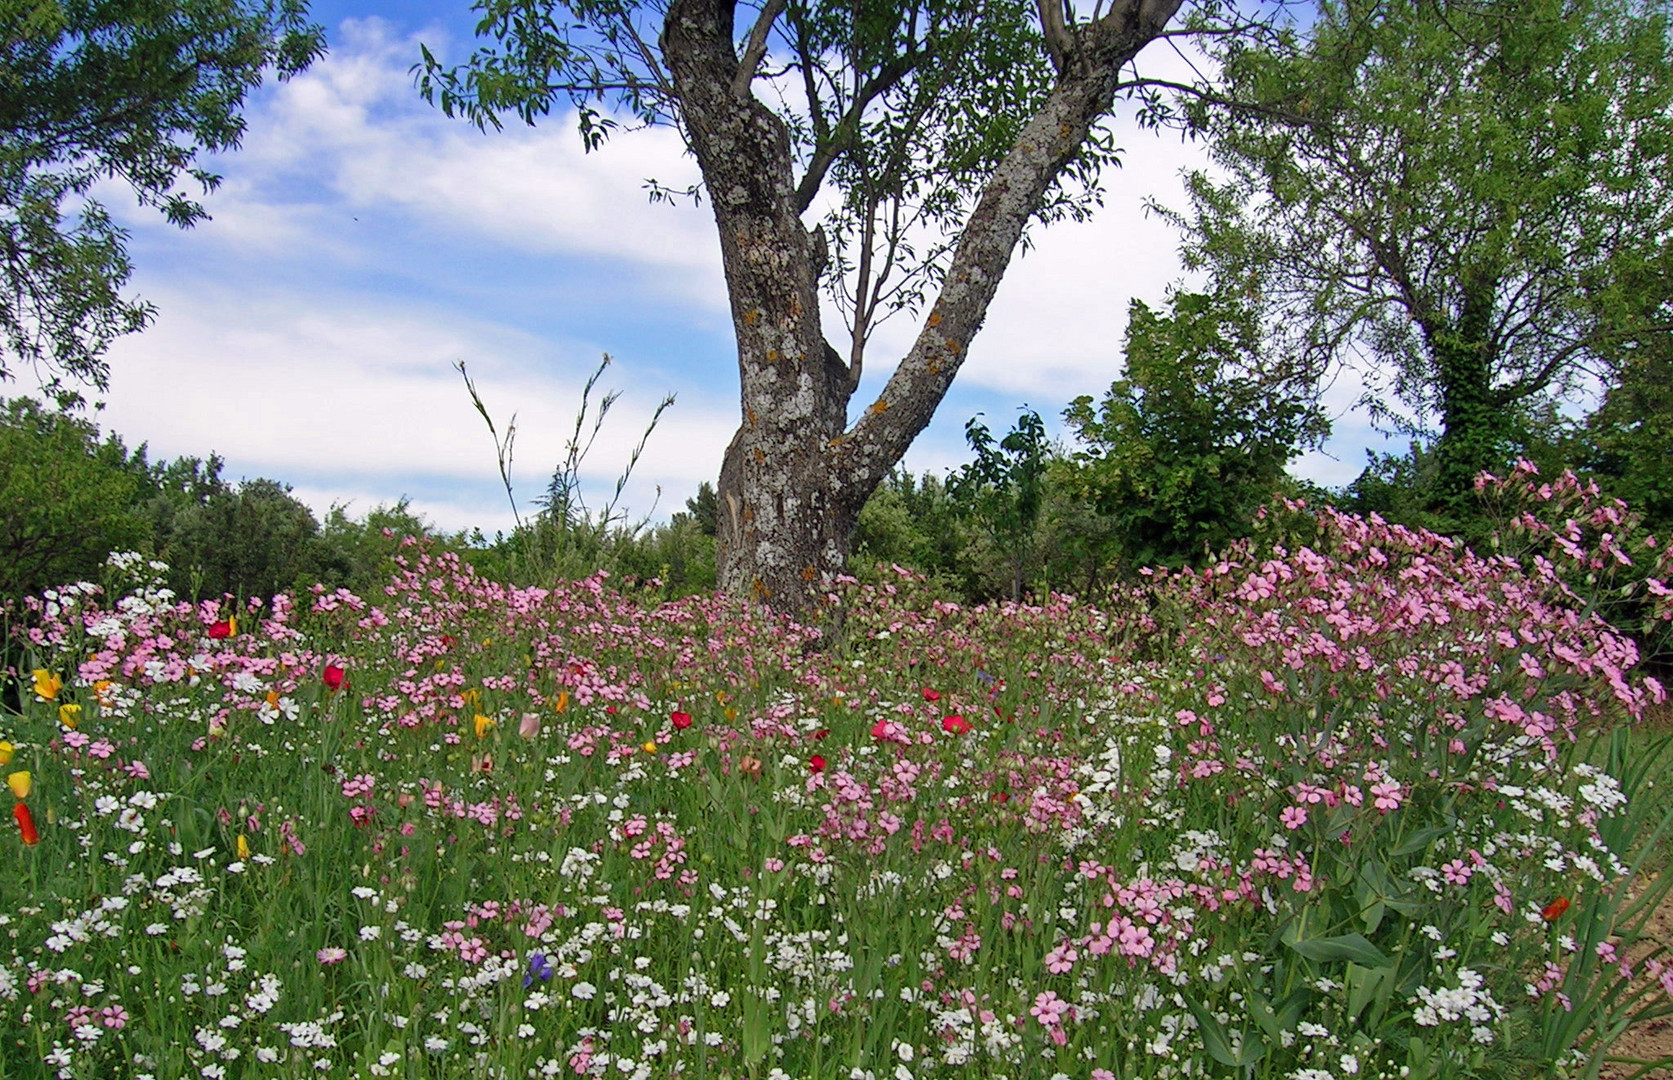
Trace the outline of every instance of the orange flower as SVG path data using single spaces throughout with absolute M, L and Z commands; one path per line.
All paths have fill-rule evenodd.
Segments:
M 1542 910 L 1542 917 L 1547 921 L 1554 921 L 1566 912 L 1572 904 L 1568 897 L 1560 896 Z
M 485 738 L 489 730 L 496 725 L 496 721 L 489 717 L 479 713 L 474 716 L 474 728 L 477 739 Z
M 39 842 L 39 836 L 28 805 L 22 802 L 14 804 L 14 817 L 18 824 L 23 844 L 27 846 L 33 846 Z
M 569 692 L 565 692 L 560 692 L 555 699 L 552 699 L 551 703 L 555 711 L 561 714 L 567 709 L 570 698 Z
M 54 701 L 63 685 L 61 678 L 45 669 L 34 669 L 32 673 L 34 684 L 34 692 L 42 701 Z

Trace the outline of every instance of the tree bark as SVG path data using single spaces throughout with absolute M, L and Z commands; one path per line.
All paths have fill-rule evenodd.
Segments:
M 879 396 L 849 426 L 850 370 L 822 333 L 817 290 L 826 257 L 822 235 L 803 226 L 788 129 L 749 89 L 736 55 L 732 0 L 674 0 L 668 11 L 662 42 L 690 146 L 698 160 L 715 214 L 738 346 L 742 417 L 723 461 L 719 484 L 718 569 L 721 588 L 791 613 L 807 613 L 845 566 L 860 508 L 930 419 L 963 362 L 1028 220 L 1096 123 L 1112 109 L 1122 67 L 1165 27 L 1181 0 L 1121 0 L 1101 19 L 1053 34 L 1059 81 L 987 182 L 954 250 L 939 296 L 924 319 L 919 335 Z

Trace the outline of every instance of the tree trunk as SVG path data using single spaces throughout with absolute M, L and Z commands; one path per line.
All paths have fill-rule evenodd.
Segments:
M 1163 29 L 1180 0 L 1126 0 L 1100 19 L 1057 35 L 1052 56 L 1059 61 L 1059 82 L 991 176 L 958 241 L 940 293 L 914 344 L 876 400 L 849 426 L 850 371 L 822 331 L 817 290 L 826 259 L 824 237 L 801 224 L 788 130 L 739 78 L 731 0 L 676 0 L 670 5 L 662 40 L 688 140 L 701 169 L 717 224 L 738 347 L 742 418 L 724 458 L 719 484 L 718 569 L 721 588 L 797 614 L 815 605 L 847 561 L 860 508 L 934 414 L 978 330 L 1024 228 L 1049 187 L 1114 101 L 1121 67 Z
M 1504 405 L 1494 393 L 1491 330 L 1494 290 L 1491 285 L 1473 284 L 1466 288 L 1455 327 L 1434 336 L 1432 344 L 1441 395 L 1441 434 L 1436 447 L 1438 469 L 1435 493 L 1436 507 L 1455 509 L 1470 497 L 1477 474 L 1500 467 L 1508 431 Z

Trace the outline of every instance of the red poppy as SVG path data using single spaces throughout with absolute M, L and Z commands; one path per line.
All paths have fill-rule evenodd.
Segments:
M 39 836 L 29 808 L 25 803 L 19 802 L 14 805 L 13 813 L 19 827 L 23 845 L 32 846 L 39 842 Z
M 933 703 L 939 701 L 941 697 L 940 692 L 932 688 L 926 687 L 922 690 L 923 699 L 927 702 Z
M 809 768 L 812 773 L 820 773 L 824 771 L 827 763 L 825 757 L 821 755 L 813 755 L 809 760 Z
M 457 639 L 451 635 L 443 634 L 440 640 L 443 649 L 450 649 L 457 644 Z
M 1571 905 L 1571 901 L 1566 897 L 1559 896 L 1556 900 L 1542 910 L 1542 916 L 1547 921 L 1554 921 L 1567 911 Z
M 230 620 L 221 620 L 214 623 L 209 627 L 208 636 L 212 639 L 224 639 L 232 637 L 232 624 Z
M 993 792 L 989 799 L 994 803 L 1003 804 L 1009 802 L 1009 792 L 1000 790 Z
M 871 735 L 875 738 L 881 739 L 885 738 L 890 734 L 891 726 L 890 721 L 883 719 L 876 722 L 871 729 Z
M 684 730 L 690 727 L 693 721 L 691 715 L 683 711 L 675 711 L 671 714 L 670 719 L 674 727 L 678 730 Z
M 971 730 L 971 724 L 962 716 L 954 714 L 943 717 L 942 726 L 945 732 L 957 735 L 965 734 Z
M 345 682 L 346 673 L 344 668 L 335 664 L 327 664 L 323 671 L 323 681 L 328 690 L 333 691 L 339 690 Z
M 822 740 L 830 734 L 830 728 L 823 728 L 813 733 L 812 738 L 816 740 Z

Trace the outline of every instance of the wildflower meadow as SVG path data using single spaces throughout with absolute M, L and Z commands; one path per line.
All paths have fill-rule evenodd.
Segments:
M 1629 1024 L 1668 1013 L 1673 964 L 1641 928 L 1673 879 L 1658 874 L 1667 820 L 1662 742 L 1637 721 L 1664 693 L 1596 599 L 1660 626 L 1668 615 L 1667 551 L 1570 475 L 1545 485 L 1525 467 L 1498 486 L 1512 504 L 1499 550 L 1480 555 L 1432 534 L 1298 505 L 1274 507 L 1261 535 L 1203 570 L 1154 575 L 1095 604 L 1056 595 L 1040 605 L 958 606 L 906 571 L 878 588 L 839 582 L 822 629 L 711 596 L 664 604 L 599 576 L 550 588 L 513 588 L 479 578 L 457 557 L 410 544 L 381 595 L 319 590 L 263 600 L 181 603 L 159 584 L 163 568 L 131 554 L 112 558 L 107 582 L 60 587 L 33 604 L 18 714 L 0 715 L 0 757 L 13 821 L 0 835 L 0 1077 L 598 1077 L 1090 1080 L 1199 1076 L 1268 1078 L 1596 1076 Z

